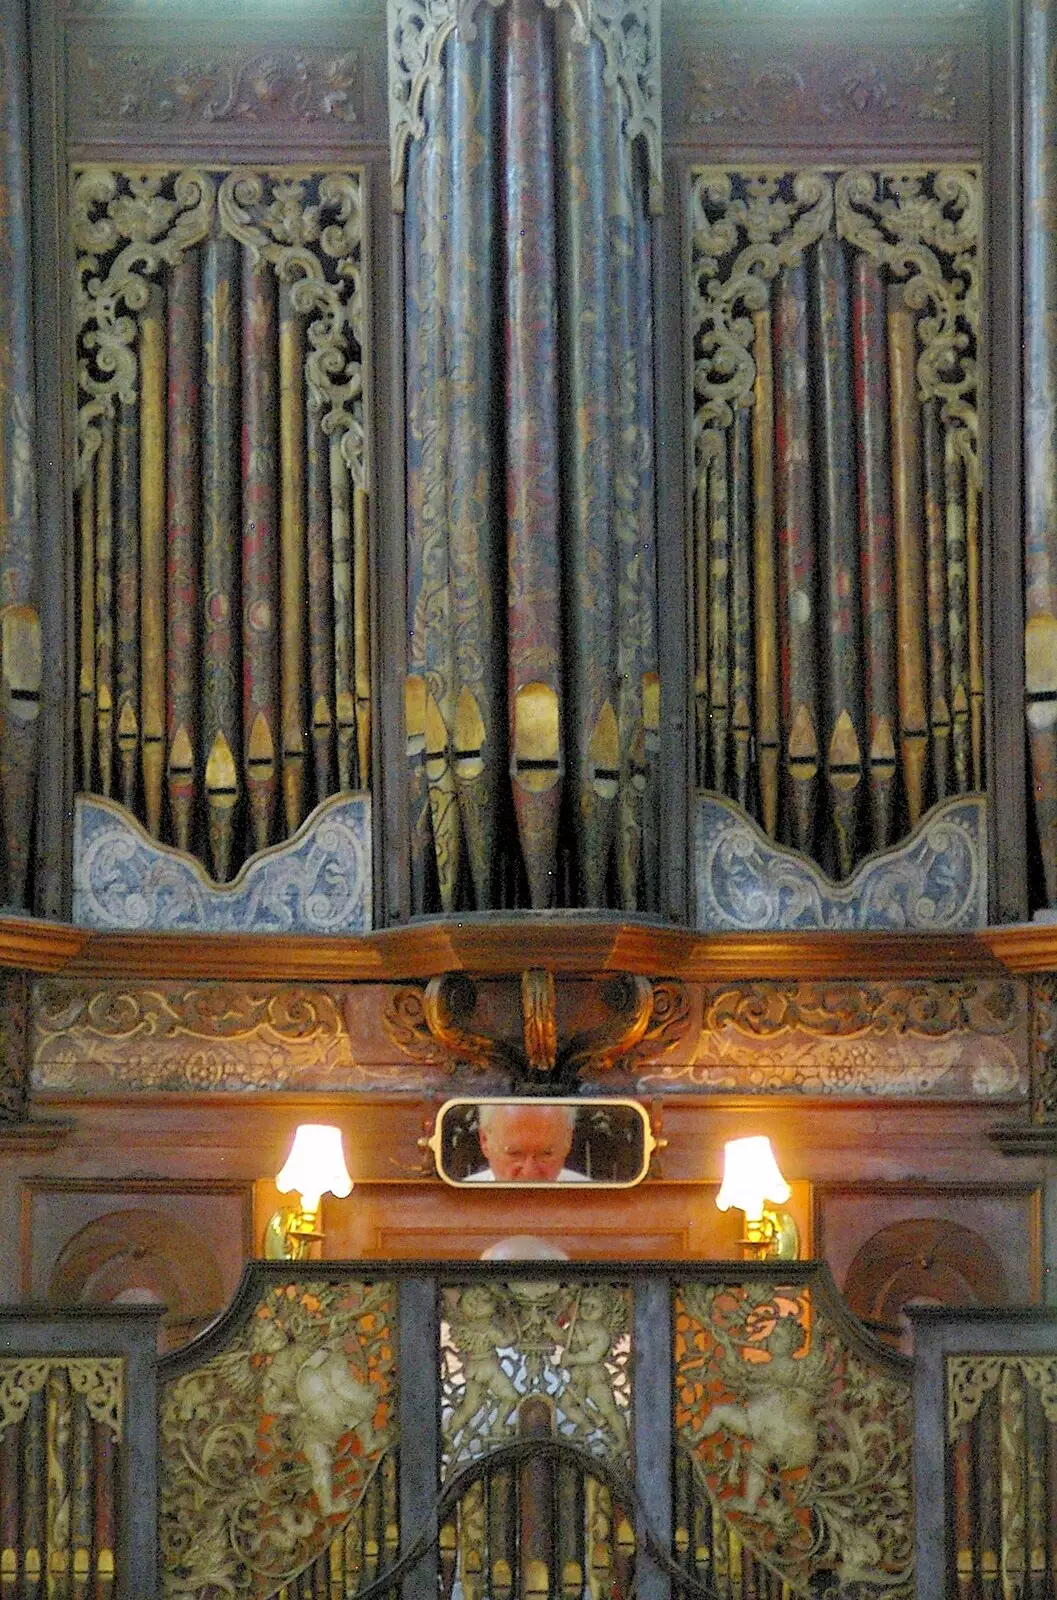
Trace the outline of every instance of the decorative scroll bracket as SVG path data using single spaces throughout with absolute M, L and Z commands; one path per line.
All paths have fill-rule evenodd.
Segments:
M 586 1074 L 619 1070 L 639 1047 L 647 1045 L 652 1033 L 668 1038 L 674 1014 L 681 1018 L 687 1008 L 673 1005 L 672 984 L 628 973 L 607 974 L 598 991 L 606 1014 L 604 1021 L 558 1042 L 554 975 L 545 969 L 529 969 L 521 975 L 523 1041 L 496 1038 L 473 1031 L 470 1024 L 477 1006 L 477 985 L 465 973 L 447 973 L 430 980 L 424 989 L 399 989 L 390 1002 L 386 1015 L 388 1035 L 408 1054 L 446 1062 L 453 1071 L 463 1066 L 481 1072 L 492 1070 L 508 1074 L 514 1091 L 552 1093 L 571 1088 Z

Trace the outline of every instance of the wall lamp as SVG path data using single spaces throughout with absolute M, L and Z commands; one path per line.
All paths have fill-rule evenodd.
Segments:
M 344 1157 L 341 1130 L 334 1125 L 302 1124 L 297 1127 L 290 1154 L 275 1180 L 280 1193 L 297 1192 L 300 1204 L 277 1209 L 265 1228 L 265 1256 L 271 1259 L 306 1259 L 312 1245 L 323 1240 L 320 1210 L 322 1195 L 329 1192 L 340 1198 L 348 1197 L 353 1186 Z
M 750 1136 L 726 1142 L 724 1154 L 724 1177 L 715 1203 L 722 1212 L 734 1207 L 744 1212 L 745 1232 L 740 1242 L 743 1259 L 774 1258 L 792 1260 L 799 1255 L 799 1234 L 795 1221 L 787 1211 L 773 1209 L 789 1199 L 791 1191 L 778 1166 L 769 1139 L 764 1136 Z

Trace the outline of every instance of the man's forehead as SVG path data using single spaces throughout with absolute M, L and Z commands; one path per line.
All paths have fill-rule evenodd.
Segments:
M 558 1136 L 571 1131 L 571 1123 L 560 1106 L 503 1106 L 494 1113 L 492 1125 L 495 1130 L 505 1136 L 526 1131 L 537 1132 Z

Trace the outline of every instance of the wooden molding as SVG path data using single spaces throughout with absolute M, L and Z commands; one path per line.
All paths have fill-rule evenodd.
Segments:
M 480 977 L 516 976 L 530 966 L 568 977 L 615 971 L 707 982 L 753 977 L 868 980 L 1003 974 L 1010 971 L 1057 970 L 1057 930 L 1045 930 L 1036 965 L 1022 956 L 1006 960 L 1005 929 L 969 934 L 832 933 L 708 935 L 642 920 L 614 920 L 582 914 L 528 915 L 420 922 L 363 936 L 330 937 L 224 934 L 102 933 L 34 919 L 0 919 L 0 966 L 102 979 L 171 978 L 284 981 L 405 981 L 460 971 Z
M 525 915 L 483 916 L 446 921 L 430 919 L 361 936 L 328 937 L 231 934 L 104 933 L 43 919 L 0 916 L 0 968 L 105 978 L 183 978 L 292 981 L 405 981 L 460 971 L 483 977 L 516 976 L 530 966 L 568 977 L 615 971 L 707 982 L 756 977 L 872 980 L 1057 971 L 1057 924 L 1022 924 L 988 928 L 972 934 L 806 932 L 802 933 L 706 934 L 640 919 L 615 920 L 584 913 Z
M 30 1117 L 23 1121 L 0 1124 L 0 1153 L 7 1152 L 40 1154 L 52 1151 L 74 1132 L 75 1124 L 71 1119 Z
M 0 968 L 29 970 L 35 972 L 59 972 L 81 951 L 90 936 L 89 930 L 69 924 L 36 918 L 0 915 Z

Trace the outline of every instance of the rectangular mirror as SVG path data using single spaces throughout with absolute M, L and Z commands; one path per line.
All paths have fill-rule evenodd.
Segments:
M 452 1098 L 439 1109 L 428 1147 L 432 1150 L 438 1175 L 453 1186 L 548 1187 L 555 1184 L 589 1184 L 599 1187 L 631 1187 L 647 1176 L 652 1152 L 657 1146 L 645 1108 L 633 1100 L 615 1098 L 497 1097 L 484 1099 Z

